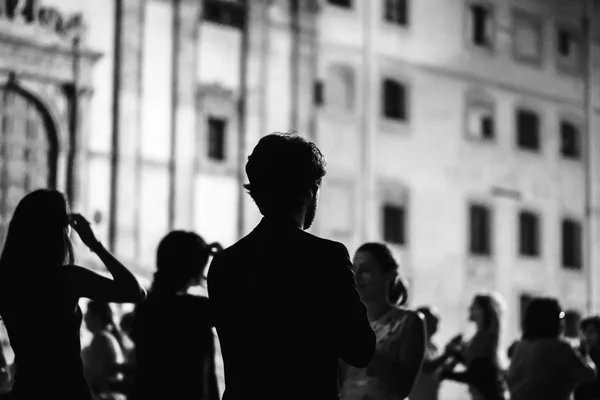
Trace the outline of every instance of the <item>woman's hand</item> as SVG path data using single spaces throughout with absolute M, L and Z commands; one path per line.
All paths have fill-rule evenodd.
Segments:
M 461 334 L 454 336 L 446 345 L 445 348 L 445 352 L 446 354 L 450 354 L 455 353 L 460 351 L 464 344 L 463 342 L 463 338 Z
M 78 214 L 71 214 L 69 217 L 69 224 L 72 226 L 79 236 L 84 244 L 92 250 L 97 247 L 99 243 L 94 234 L 91 228 L 90 224 L 82 215 Z

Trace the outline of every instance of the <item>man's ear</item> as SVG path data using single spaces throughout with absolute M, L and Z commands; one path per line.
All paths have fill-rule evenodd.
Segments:
M 317 196 L 319 189 L 319 187 L 317 186 L 313 186 L 309 191 L 311 199 L 313 199 L 314 200 Z

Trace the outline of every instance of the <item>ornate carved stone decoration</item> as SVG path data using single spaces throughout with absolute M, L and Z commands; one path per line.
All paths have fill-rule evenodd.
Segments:
M 0 0 L 0 26 L 4 26 L 7 22 L 22 27 L 39 28 L 40 31 L 53 36 L 58 39 L 67 40 L 71 40 L 75 37 L 81 37 L 85 32 L 85 28 L 82 13 L 77 13 L 68 15 L 61 12 L 56 7 L 51 7 L 43 6 L 40 0 Z
M 92 51 L 85 46 L 85 27 L 82 13 L 68 14 L 63 13 L 54 7 L 44 6 L 40 0 L 0 0 L 0 69 L 15 71 L 19 76 L 42 77 L 58 82 L 72 82 L 77 74 L 80 88 L 85 89 L 90 87 L 92 66 L 101 57 L 100 53 Z M 77 63 L 79 71 L 75 72 Z

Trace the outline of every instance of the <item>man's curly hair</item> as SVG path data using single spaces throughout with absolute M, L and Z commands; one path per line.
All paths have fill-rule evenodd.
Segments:
M 326 162 L 323 155 L 314 143 L 308 141 L 293 132 L 285 133 L 276 132 L 263 137 L 258 143 L 249 157 L 245 168 L 250 183 L 243 185 L 257 205 L 261 213 L 266 216 L 274 214 L 289 214 L 298 211 L 302 206 L 303 198 L 311 191 L 315 191 L 319 188 L 326 173 Z

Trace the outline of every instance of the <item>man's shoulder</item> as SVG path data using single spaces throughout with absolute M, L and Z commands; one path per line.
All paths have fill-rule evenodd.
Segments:
M 218 252 L 218 253 L 213 260 L 219 260 L 220 262 L 224 260 L 232 260 L 239 257 L 247 257 L 248 250 L 251 248 L 250 238 L 250 234 L 242 238 L 232 245 Z
M 346 247 L 343 243 L 328 239 L 320 237 L 308 232 L 304 231 L 300 231 L 304 242 L 315 247 L 319 247 L 323 251 L 336 254 L 348 254 L 348 251 Z

